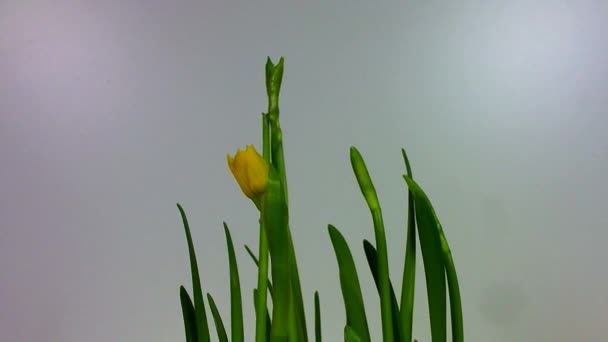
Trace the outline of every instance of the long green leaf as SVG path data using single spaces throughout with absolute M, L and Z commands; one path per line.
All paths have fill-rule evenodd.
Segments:
M 414 197 L 411 191 L 408 190 L 408 208 L 405 258 L 402 283 L 400 311 L 400 320 L 402 328 L 403 337 L 402 341 L 410 342 L 412 339 L 414 300 L 416 267 L 416 231 L 415 208 Z M 408 177 L 413 177 L 411 166 L 408 158 L 405 149 L 401 149 Z
M 233 243 L 229 229 L 225 221 L 223 224 L 225 232 L 228 252 L 229 260 L 231 308 L 231 342 L 243 342 L 244 340 L 243 318 L 242 301 L 238 268 Z
M 321 332 L 322 328 L 320 308 L 320 302 L 319 295 L 318 291 L 315 291 L 314 299 L 315 319 L 315 342 L 322 342 L 322 336 Z
M 408 176 L 404 176 L 405 181 L 412 192 L 414 196 L 416 217 L 423 261 L 426 281 L 432 339 L 433 342 L 445 342 L 447 337 L 446 326 L 446 279 L 444 259 L 437 223 L 432 208 L 429 201 L 424 199 L 423 193 L 418 185 L 413 179 Z
M 284 193 L 285 213 L 287 213 L 288 207 L 288 188 L 283 147 L 283 136 L 279 118 L 279 99 L 284 67 L 284 58 L 281 57 L 279 61 L 275 66 L 268 57 L 266 65 L 266 85 L 268 97 L 268 111 L 267 115 L 270 128 L 270 158 L 272 166 L 276 169 Z M 288 267 L 290 271 L 289 278 L 291 285 L 290 292 L 291 302 L 294 307 L 287 318 L 289 322 L 290 333 L 292 340 L 298 336 L 305 342 L 307 342 L 306 318 L 304 312 L 304 305 L 297 265 L 294 246 L 292 241 L 288 222 L 286 222 L 287 239 L 288 253 Z M 276 289 L 277 285 L 275 279 L 272 279 Z
M 271 260 L 271 266 L 272 282 L 274 287 L 273 298 L 271 341 L 287 338 L 289 334 L 290 304 L 291 296 L 289 248 L 285 242 L 288 238 L 288 224 L 287 205 L 285 201 L 284 193 L 275 170 L 271 167 L 267 186 L 262 203 L 262 214 L 263 224 L 266 231 Z
M 215 325 L 219 342 L 228 342 L 228 339 L 226 331 L 218 309 L 212 296 L 208 292 L 207 296 L 212 315 Z
M 464 336 L 462 306 L 457 275 L 451 251 L 446 238 L 441 224 L 428 197 L 419 185 L 409 177 L 405 177 L 408 186 L 415 196 L 417 217 L 424 217 L 429 230 L 433 229 L 436 233 L 439 247 L 443 260 L 447 277 L 448 288 L 450 299 L 451 325 L 452 329 L 452 340 L 455 342 L 463 342 Z M 419 226 L 423 225 L 419 218 Z
M 371 341 L 365 310 L 363 298 L 355 265 L 350 249 L 342 234 L 333 225 L 329 225 L 328 228 L 330 237 L 335 253 L 338 264 L 340 281 L 346 314 L 347 324 L 351 329 L 355 330 L 363 342 L 367 342 Z
M 210 337 L 202 291 L 194 246 L 188 221 L 184 210 L 178 202 L 177 206 L 180 212 L 184 227 L 187 239 L 191 270 L 192 280 L 193 285 L 194 303 L 197 332 L 198 342 L 210 342 Z
M 375 248 L 369 241 L 365 240 L 363 242 L 364 250 L 370 269 L 376 285 L 377 290 L 380 291 L 378 275 L 377 264 L 377 252 Z M 398 303 L 396 297 L 392 284 L 390 285 L 391 300 L 392 316 L 394 322 L 399 322 L 399 316 L 400 316 Z M 403 336 L 401 327 L 398 323 L 393 325 L 393 330 L 395 341 L 403 341 L 402 335 Z
M 298 268 L 296 260 L 295 249 L 289 228 L 288 231 L 288 241 L 290 253 L 290 278 L 292 289 L 293 305 L 295 305 L 295 311 L 294 309 L 297 333 L 301 342 L 307 342 L 308 340 L 304 307 L 301 285 Z
M 182 286 L 180 286 L 180 301 L 181 305 L 185 329 L 186 342 L 196 342 L 197 340 L 196 324 L 195 311 L 190 297 L 186 289 Z
M 259 263 L 258 259 L 255 255 L 247 245 L 244 245 L 245 248 L 248 254 L 256 265 L 257 266 L 259 267 Z M 272 284 L 269 278 L 267 281 L 267 283 L 268 291 L 271 296 L 272 294 Z
M 350 147 L 350 158 L 352 167 L 361 191 L 366 201 L 371 212 L 374 226 L 375 236 L 378 255 L 378 273 L 380 289 L 380 303 L 381 311 L 383 340 L 389 342 L 394 341 L 391 301 L 390 294 L 390 282 L 388 256 L 385 233 L 380 204 L 373 184 L 367 168 L 361 155 L 355 147 Z

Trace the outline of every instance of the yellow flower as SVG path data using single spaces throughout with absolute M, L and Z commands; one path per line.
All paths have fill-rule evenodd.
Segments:
M 228 165 L 241 189 L 245 195 L 256 202 L 265 191 L 268 181 L 269 166 L 259 153 L 258 153 L 253 145 L 248 145 L 244 151 L 238 150 L 235 157 L 227 156 Z

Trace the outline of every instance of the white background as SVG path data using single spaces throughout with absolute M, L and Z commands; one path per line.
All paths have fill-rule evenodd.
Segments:
M 310 324 L 314 290 L 320 290 L 325 341 L 340 341 L 345 322 L 336 263 L 326 228 L 332 222 L 346 235 L 358 265 L 374 341 L 380 341 L 378 301 L 360 241 L 373 238 L 372 222 L 349 165 L 348 146 L 356 145 L 365 158 L 377 188 L 385 217 L 393 282 L 400 288 L 404 241 L 406 196 L 400 147 L 408 149 L 416 178 L 431 197 L 452 247 L 461 282 L 467 342 L 604 341 L 608 304 L 606 182 L 608 167 L 608 96 L 607 3 L 602 1 L 399 1 L 306 1 L 0 1 L 0 340 L 8 342 L 184 341 L 178 290 L 180 283 L 191 289 L 185 239 L 175 202 L 181 202 L 190 215 L 205 291 L 214 294 L 225 321 L 229 321 L 227 258 L 221 222 L 228 222 L 238 249 L 248 341 L 253 332 L 251 290 L 255 285 L 255 269 L 241 245 L 256 246 L 257 218 L 254 206 L 241 194 L 226 165 L 226 155 L 250 143 L 260 146 L 260 112 L 265 111 L 264 66 L 266 56 L 287 58 L 281 103 L 293 229 Z M 415 334 L 421 342 L 430 341 L 422 268 L 419 269 L 416 302 Z

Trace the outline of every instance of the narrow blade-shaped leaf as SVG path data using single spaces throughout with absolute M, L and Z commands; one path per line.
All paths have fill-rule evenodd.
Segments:
M 256 265 L 257 266 L 259 267 L 259 263 L 258 259 L 248 246 L 249 245 L 245 245 L 245 248 L 248 254 Z M 272 284 L 270 280 L 271 279 L 268 279 L 267 284 L 269 294 L 272 295 Z
M 330 237 L 338 263 L 340 282 L 346 313 L 347 325 L 356 332 L 363 342 L 367 342 L 371 341 L 365 310 L 363 298 L 355 265 L 351 252 L 344 238 L 337 228 L 330 224 L 328 227 Z
M 307 342 L 308 340 L 303 297 L 296 258 L 294 246 L 290 230 L 288 230 L 288 240 L 290 252 L 290 275 L 291 279 L 293 303 L 295 306 L 295 322 L 297 326 L 297 333 L 302 341 Z
M 377 266 L 377 252 L 373 245 L 369 241 L 365 240 L 363 241 L 364 251 L 378 292 L 380 291 Z M 399 322 L 399 316 L 400 316 L 398 303 L 396 297 L 392 284 L 390 285 L 391 303 L 393 322 Z M 393 324 L 393 332 L 395 341 L 403 341 L 402 336 L 402 332 L 400 324 Z
M 419 185 L 409 177 L 405 177 L 408 186 L 415 196 L 417 217 L 425 217 L 425 223 L 429 224 L 429 228 L 435 231 L 437 236 L 438 244 L 444 262 L 450 300 L 451 325 L 452 329 L 452 340 L 455 342 L 462 342 L 464 338 L 462 307 L 458 280 L 451 251 L 444 233 L 442 226 L 428 197 Z M 418 219 L 419 225 L 419 229 L 421 229 L 422 222 Z
M 225 232 L 228 252 L 229 260 L 230 282 L 231 312 L 231 342 L 244 342 L 243 318 L 242 303 L 239 275 L 238 268 L 233 243 L 229 229 L 225 221 L 223 224 Z
M 193 287 L 194 303 L 196 323 L 198 342 L 210 342 L 210 337 L 202 291 L 200 278 L 199 274 L 194 246 L 189 225 L 186 214 L 182 207 L 178 202 L 177 206 L 179 210 L 183 223 L 187 239 L 188 249 L 189 254 Z
M 321 332 L 322 328 L 320 308 L 320 302 L 319 295 L 318 291 L 315 291 L 314 299 L 315 317 L 315 342 L 322 342 L 322 336 Z
M 180 301 L 181 305 L 185 329 L 186 342 L 196 342 L 197 340 L 196 324 L 195 311 L 190 297 L 186 289 L 182 286 L 180 286 Z
M 416 228 L 414 195 L 408 189 L 408 203 L 406 243 L 405 258 L 402 283 L 400 309 L 400 319 L 403 336 L 403 340 L 408 342 L 412 341 L 413 316 L 415 287 L 416 263 Z M 405 149 L 401 149 L 408 177 L 413 177 L 412 169 Z
M 404 176 L 408 187 L 414 194 L 416 218 L 423 261 L 426 281 L 432 339 L 433 342 L 445 342 L 447 337 L 446 326 L 446 280 L 444 258 L 436 222 L 432 208 L 429 205 L 429 201 L 423 198 L 423 193 L 418 185 L 413 179 L 408 176 Z
M 286 338 L 289 333 L 290 305 L 291 295 L 290 272 L 290 254 L 289 245 L 285 243 L 288 239 L 288 223 L 287 204 L 285 200 L 285 196 L 277 172 L 271 167 L 265 194 L 264 193 L 262 204 L 262 215 L 263 223 L 266 233 L 271 260 L 271 270 L 273 286 L 273 305 L 272 318 L 273 322 L 271 334 L 272 340 Z
M 207 296 L 212 315 L 214 321 L 219 342 L 228 342 L 228 339 L 226 331 L 218 309 L 211 295 L 208 292 Z

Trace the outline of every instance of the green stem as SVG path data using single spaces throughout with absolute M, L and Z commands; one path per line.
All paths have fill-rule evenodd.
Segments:
M 268 58 L 266 66 L 266 82 L 268 98 L 268 116 L 270 127 L 270 151 L 272 164 L 278 173 L 279 179 L 284 192 L 285 209 L 288 210 L 288 190 L 283 145 L 283 136 L 279 118 L 280 114 L 279 105 L 279 97 L 284 65 L 284 60 L 282 57 L 275 66 Z M 295 310 L 295 315 L 290 315 L 290 321 L 295 319 L 295 322 L 290 322 L 290 326 L 297 325 L 297 335 L 301 337 L 305 341 L 307 341 L 307 333 L 303 299 L 297 265 L 294 246 L 291 236 L 289 224 L 287 221 L 288 246 L 291 289 L 291 296 L 294 296 L 292 303 L 292 309 Z
M 265 342 L 267 334 L 266 328 L 267 328 L 266 316 L 267 304 L 268 268 L 268 244 L 263 220 L 260 221 L 260 235 L 259 248 L 260 254 L 258 272 L 257 294 L 256 317 L 256 342 Z
M 266 342 L 267 336 L 267 317 L 266 313 L 267 307 L 268 261 L 268 243 L 266 235 L 266 231 L 264 226 L 263 213 L 261 213 L 259 239 L 259 253 L 258 276 L 256 310 L 256 333 L 255 342 Z M 269 165 L 270 161 L 269 124 L 267 114 L 262 114 L 263 138 L 263 158 Z
M 389 268 L 385 232 L 380 204 L 378 199 L 377 194 L 362 156 L 355 147 L 351 147 L 350 152 L 351 163 L 358 183 L 364 197 L 371 212 L 373 221 L 378 259 L 379 292 L 380 296 L 383 341 L 390 342 L 394 341 L 390 287 Z
M 379 281 L 381 293 L 381 310 L 383 337 L 384 342 L 393 342 L 394 340 L 392 322 L 392 312 L 390 292 L 390 286 L 388 260 L 384 226 L 380 207 L 371 209 L 375 233 L 378 256 L 378 263 Z

